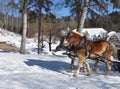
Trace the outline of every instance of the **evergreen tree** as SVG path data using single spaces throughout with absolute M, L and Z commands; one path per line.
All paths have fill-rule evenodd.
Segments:
M 50 6 L 53 4 L 51 0 L 30 0 L 30 4 L 29 2 L 30 7 L 32 7 L 32 8 L 36 13 L 38 16 L 38 20 L 39 18 L 38 23 L 38 54 L 40 54 L 42 50 L 41 43 L 42 43 L 41 40 L 41 36 L 42 28 L 41 30 L 42 26 L 41 28 L 42 14 L 42 10 L 46 11 L 44 12 L 49 12 L 50 10 Z
M 72 15 L 76 16 L 78 21 L 77 30 L 79 30 L 81 33 L 82 28 L 84 27 L 84 23 L 86 16 L 85 14 L 89 15 L 89 18 L 91 18 L 95 16 L 103 15 L 107 15 L 108 13 L 108 6 L 112 4 L 115 6 L 113 7 L 119 8 L 120 4 L 120 0 L 65 0 L 65 3 L 67 7 L 71 7 L 70 8 Z M 87 9 L 88 7 L 88 11 Z

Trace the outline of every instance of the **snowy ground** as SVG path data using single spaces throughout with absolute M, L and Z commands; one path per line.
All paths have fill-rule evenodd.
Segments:
M 73 73 L 67 73 L 66 71 L 70 65 L 70 60 L 67 56 L 61 55 L 54 55 L 50 52 L 47 51 L 47 49 L 44 51 L 42 55 L 37 55 L 37 43 L 34 42 L 34 39 L 27 39 L 27 43 L 26 47 L 27 53 L 26 55 L 19 54 L 18 52 L 5 52 L 1 50 L 0 51 L 0 89 L 119 89 L 120 87 L 120 73 L 113 71 L 111 71 L 111 75 L 109 76 L 105 76 L 104 73 L 104 64 L 100 64 L 101 71 L 98 74 L 93 72 L 91 76 L 87 76 L 83 73 L 81 73 L 77 76 L 79 77 L 72 77 Z M 6 42 L 11 43 L 14 45 L 18 47 L 20 47 L 20 40 L 21 42 L 20 36 L 13 33 L 9 33 L 7 32 L 3 34 L 0 34 L 0 41 L 8 41 Z M 76 59 L 74 68 L 73 72 L 75 70 L 77 62 L 77 59 Z M 91 66 L 95 62 L 88 60 L 90 63 Z M 2 32 L 4 32 L 3 29 Z M 56 46 L 54 45 L 53 45 L 54 47 Z M 1 28 L 0 30 L 1 32 Z

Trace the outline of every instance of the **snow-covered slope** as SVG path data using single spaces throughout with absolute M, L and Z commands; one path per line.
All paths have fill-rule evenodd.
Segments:
M 68 73 L 66 72 L 70 65 L 70 59 L 66 56 L 51 55 L 53 54 L 49 52 L 48 53 L 47 48 L 42 55 L 37 55 L 36 49 L 37 47 L 37 43 L 34 42 L 34 39 L 27 39 L 27 44 L 26 48 L 28 53 L 24 55 L 20 54 L 17 52 L 5 52 L 1 50 L 0 53 L 0 89 L 119 89 L 120 87 L 120 74 L 117 72 L 111 71 L 111 75 L 109 76 L 105 76 L 104 73 L 105 68 L 104 64 L 100 64 L 101 71 L 98 74 L 93 72 L 91 76 L 87 76 L 83 73 L 81 73 L 77 76 L 79 77 L 72 77 L 73 73 Z M 21 39 L 20 36 L 17 35 L 13 33 L 6 35 L 6 33 L 5 32 L 3 36 L 1 33 L 0 41 L 9 41 L 9 42 L 14 44 L 18 47 L 20 47 L 20 43 Z M 78 60 L 76 59 L 73 72 L 76 68 L 77 62 Z M 91 66 L 94 62 L 90 60 L 88 60 Z M 55 44 L 54 47 L 56 46 Z

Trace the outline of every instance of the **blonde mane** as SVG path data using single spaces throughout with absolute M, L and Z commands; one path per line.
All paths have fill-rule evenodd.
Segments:
M 78 32 L 79 31 L 73 30 L 72 33 L 79 34 L 77 35 L 84 36 L 83 34 Z

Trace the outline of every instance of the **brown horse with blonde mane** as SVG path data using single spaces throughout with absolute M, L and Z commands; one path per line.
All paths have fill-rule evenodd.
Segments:
M 105 61 L 106 63 L 106 75 L 109 75 L 110 73 L 111 68 L 112 64 L 111 58 L 113 50 L 114 50 L 114 46 L 113 44 L 109 42 L 104 40 L 100 40 L 98 41 L 92 42 L 86 38 L 87 37 L 82 34 L 74 31 L 69 31 L 65 37 L 64 35 L 64 38 L 63 45 L 68 47 L 71 52 L 76 55 L 77 55 L 77 56 L 79 59 L 78 66 L 77 64 L 77 69 L 73 75 L 75 77 L 77 77 L 79 73 L 79 71 L 82 65 L 85 64 L 87 69 L 87 75 L 89 75 L 91 71 L 90 70 L 89 63 L 85 60 L 88 58 L 95 60 L 96 60 L 95 67 L 96 70 L 97 68 L 96 69 L 99 60 L 97 59 L 101 59 Z M 71 57 L 71 65 L 68 71 L 69 72 L 73 71 L 72 70 L 75 58 L 73 57 Z

